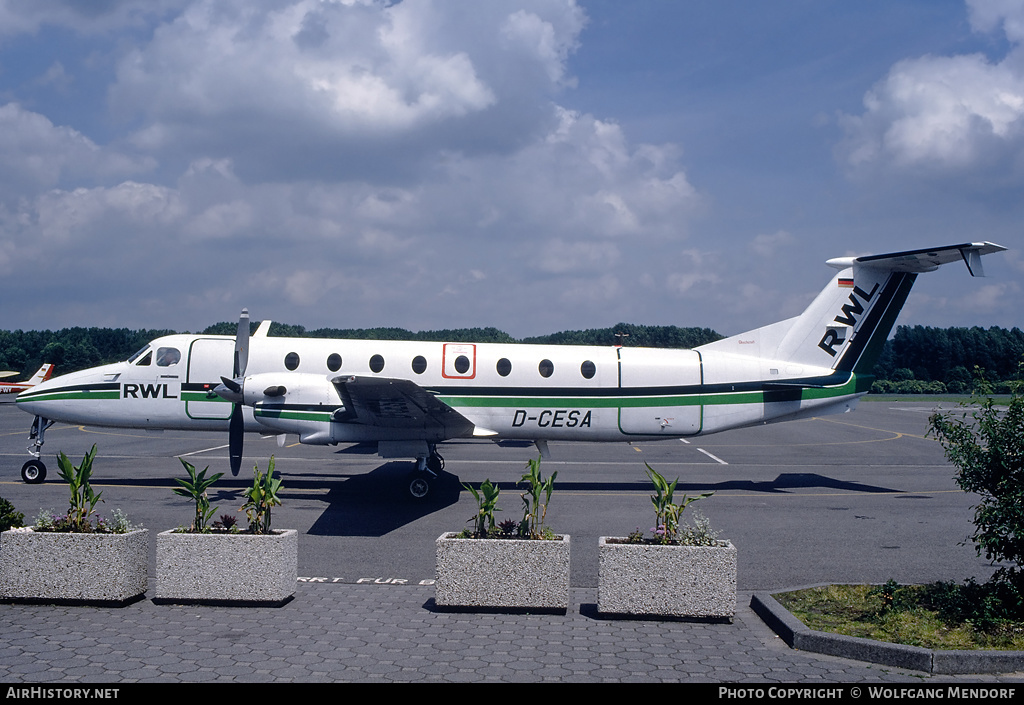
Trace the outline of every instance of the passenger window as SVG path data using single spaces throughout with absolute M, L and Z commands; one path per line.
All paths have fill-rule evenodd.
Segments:
M 162 347 L 157 350 L 156 365 L 162 367 L 166 367 L 177 364 L 180 360 L 180 353 L 177 349 L 168 347 Z
M 545 359 L 540 362 L 538 367 L 540 375 L 545 378 L 550 377 L 553 373 L 554 367 L 552 361 Z
M 288 370 L 293 371 L 298 367 L 300 362 L 300 358 L 298 354 L 294 352 L 291 352 L 286 355 L 284 362 L 285 366 Z
M 454 362 L 454 366 L 456 370 L 460 374 L 464 374 L 468 371 L 470 367 L 470 363 L 469 358 L 464 355 L 459 355 Z
M 342 363 L 342 359 L 340 355 L 336 353 L 330 355 L 327 359 L 327 365 L 328 369 L 332 372 L 337 372 L 341 367 Z
M 512 365 L 510 361 L 506 358 L 502 358 L 497 361 L 496 366 L 496 370 L 500 376 L 507 377 L 510 373 L 512 369 Z
M 422 356 L 416 356 L 412 361 L 412 370 L 417 374 L 421 374 L 425 371 L 427 367 L 427 363 L 426 359 Z
M 591 379 L 595 376 L 596 372 L 596 365 L 591 361 L 587 360 L 582 363 L 581 368 L 581 373 L 583 377 L 587 379 Z
M 369 365 L 371 370 L 375 373 L 379 373 L 384 369 L 385 363 L 384 359 L 380 354 L 375 354 L 370 358 Z

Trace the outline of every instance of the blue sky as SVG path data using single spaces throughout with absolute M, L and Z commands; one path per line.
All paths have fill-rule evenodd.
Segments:
M 542 0 L 402 2 L 302 0 L 0 0 L 0 329 L 101 325 L 197 330 L 249 308 L 253 316 L 316 327 L 404 326 L 413 330 L 493 325 L 519 336 L 629 322 L 710 327 L 728 335 L 799 313 L 831 275 L 826 258 L 982 240 L 998 241 L 1012 251 L 987 258 L 987 279 L 971 279 L 960 266 L 921 277 L 899 322 L 941 326 L 1020 326 L 1024 159 L 1024 0 L 809 2 Z

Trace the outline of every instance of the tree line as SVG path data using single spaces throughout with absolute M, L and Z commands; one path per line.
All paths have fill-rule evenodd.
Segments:
M 1018 378 L 1020 365 L 1024 357 L 1024 333 L 1018 328 L 939 328 L 920 326 L 899 326 L 893 338 L 886 342 L 874 371 L 876 379 L 872 391 L 882 393 L 969 393 L 979 375 L 998 392 Z M 300 325 L 272 323 L 270 336 L 453 342 L 583 345 L 621 345 L 636 347 L 694 348 L 724 337 L 709 328 L 645 325 L 622 323 L 606 328 L 574 330 L 517 339 L 494 327 L 433 330 L 416 332 L 394 327 L 358 329 L 319 328 L 311 331 Z M 67 328 L 56 331 L 0 331 L 0 370 L 15 370 L 27 377 L 46 361 L 57 365 L 56 375 L 125 359 L 153 339 L 176 331 L 163 330 L 92 328 Z M 202 334 L 234 335 L 238 323 L 222 322 L 203 329 Z
M 871 391 L 881 393 L 970 393 L 978 381 L 985 381 L 995 393 L 1009 393 L 1013 382 L 1020 379 L 1021 364 L 1024 360 L 1024 333 L 1017 327 L 1008 330 L 1000 327 L 940 328 L 921 326 L 898 326 L 893 338 L 887 341 L 874 371 L 876 380 Z

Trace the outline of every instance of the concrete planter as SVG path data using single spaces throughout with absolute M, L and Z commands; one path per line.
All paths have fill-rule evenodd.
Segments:
M 80 604 L 125 605 L 145 594 L 148 583 L 148 530 L 142 529 L 123 534 L 93 534 L 38 532 L 16 529 L 0 533 L 0 598 L 8 601 L 53 602 Z
M 459 539 L 455 533 L 446 533 L 437 538 L 435 602 L 438 607 L 456 609 L 494 609 L 501 610 L 566 612 L 569 603 L 570 536 L 565 535 L 553 540 L 481 539 Z
M 624 538 L 599 537 L 598 611 L 605 614 L 716 618 L 732 619 L 735 614 L 737 595 L 737 550 L 728 540 L 719 546 L 673 546 L 626 543 Z
M 237 534 L 194 534 L 165 531 L 157 535 L 157 582 L 154 603 L 216 604 L 267 606 L 281 606 L 292 598 L 297 580 L 297 530 L 279 530 L 267 535 Z

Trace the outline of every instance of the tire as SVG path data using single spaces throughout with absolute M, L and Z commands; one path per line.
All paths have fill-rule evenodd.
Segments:
M 28 484 L 40 484 L 45 480 L 46 474 L 46 467 L 44 463 L 36 458 L 25 463 L 21 470 L 21 475 L 24 482 Z
M 416 474 L 410 478 L 408 486 L 409 493 L 412 499 L 419 501 L 424 499 L 430 493 L 430 483 L 427 478 L 420 474 Z

